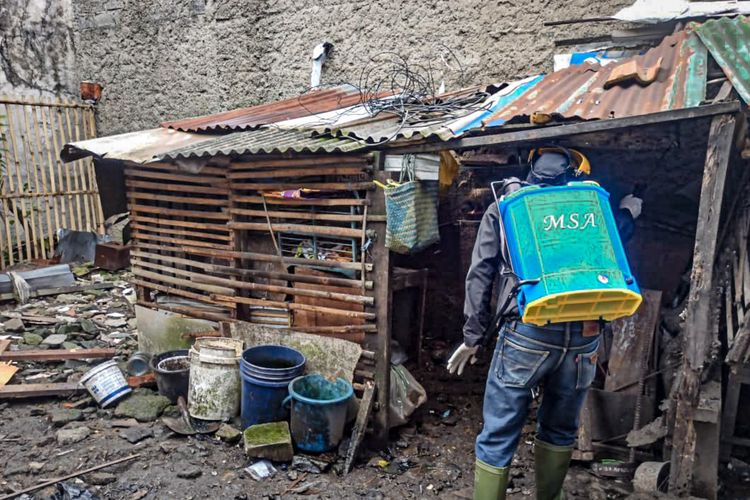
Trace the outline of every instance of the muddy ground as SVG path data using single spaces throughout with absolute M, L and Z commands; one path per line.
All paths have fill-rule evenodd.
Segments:
M 140 455 L 133 460 L 35 491 L 25 498 L 51 499 L 76 498 L 148 499 L 177 498 L 334 498 L 471 498 L 473 475 L 473 441 L 481 426 L 482 385 L 488 367 L 487 360 L 471 368 L 462 379 L 449 379 L 442 365 L 446 353 L 433 345 L 424 366 L 413 370 L 428 390 L 429 400 L 408 425 L 393 431 L 389 449 L 381 451 L 364 450 L 352 473 L 340 476 L 343 460 L 334 453 L 321 458 L 331 468 L 320 473 L 314 470 L 296 470 L 278 463 L 276 476 L 257 482 L 244 469 L 256 461 L 245 456 L 241 443 L 229 444 L 211 436 L 185 437 L 171 433 L 156 416 L 162 409 L 145 408 L 137 421 L 113 407 L 102 411 L 84 393 L 67 398 L 0 401 L 0 496 L 136 453 Z M 4 332 L 13 339 L 13 349 L 39 348 L 32 344 L 49 335 L 63 329 L 69 341 L 82 347 L 113 346 L 118 349 L 118 360 L 124 362 L 135 348 L 135 326 L 132 320 L 132 292 L 123 276 L 95 276 L 92 280 L 113 279 L 117 285 L 111 291 L 36 300 L 25 306 L 5 305 L 0 311 L 5 321 L 22 316 L 56 318 L 59 324 L 27 325 L 14 332 Z M 589 464 L 573 464 L 565 485 L 569 498 L 611 499 L 628 497 L 631 490 L 629 481 L 598 478 L 590 473 Z M 12 383 L 75 381 L 92 365 L 69 361 L 65 363 L 21 363 Z M 510 498 L 533 498 L 534 490 L 532 449 L 533 424 L 527 426 L 513 465 Z M 741 463 L 725 475 L 727 487 L 720 498 L 741 498 L 750 496 L 744 489 L 750 474 Z M 139 396 L 148 395 L 150 389 L 140 389 Z M 165 414 L 174 413 L 174 406 L 164 409 Z

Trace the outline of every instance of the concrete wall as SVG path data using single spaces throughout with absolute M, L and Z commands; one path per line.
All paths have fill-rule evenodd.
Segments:
M 78 84 L 74 71 L 74 38 L 71 0 L 1 0 L 0 5 L 0 95 L 11 94 L 18 96 L 32 96 L 75 95 Z
M 313 47 L 324 40 L 334 43 L 334 50 L 323 73 L 323 83 L 358 82 L 362 65 L 372 56 L 385 51 L 395 51 L 413 64 L 432 65 L 436 78 L 445 79 L 448 89 L 515 78 L 551 69 L 555 39 L 593 35 L 612 28 L 606 25 L 585 25 L 554 28 L 541 27 L 544 20 L 606 15 L 632 2 L 628 0 L 556 0 L 434 0 L 428 1 L 252 0 L 73 0 L 76 55 L 76 78 L 96 80 L 104 84 L 104 95 L 99 114 L 100 133 L 109 134 L 155 126 L 160 120 L 203 114 L 295 95 L 308 88 L 310 75 L 310 55 Z M 449 46 L 465 67 L 462 82 L 454 60 L 448 68 L 440 56 L 449 57 Z

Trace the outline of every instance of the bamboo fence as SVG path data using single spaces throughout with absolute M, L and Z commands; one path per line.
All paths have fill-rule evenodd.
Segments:
M 4 160 L 0 180 L 0 269 L 24 261 L 50 258 L 54 255 L 56 233 L 60 229 L 101 232 L 103 228 L 103 214 L 92 160 L 88 158 L 63 165 L 58 154 L 65 143 L 95 138 L 94 107 L 70 99 L 18 98 L 0 96 L 0 154 Z

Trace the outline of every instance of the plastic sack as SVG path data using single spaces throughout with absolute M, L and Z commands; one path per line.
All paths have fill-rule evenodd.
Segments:
M 423 387 L 403 365 L 391 365 L 391 375 L 389 405 L 389 426 L 394 427 L 406 424 L 414 411 L 427 401 L 427 393 Z
M 412 180 L 395 187 L 385 188 L 386 228 L 386 235 L 385 246 L 396 253 L 407 254 L 420 251 L 439 241 L 438 215 L 437 211 L 438 193 L 438 182 Z

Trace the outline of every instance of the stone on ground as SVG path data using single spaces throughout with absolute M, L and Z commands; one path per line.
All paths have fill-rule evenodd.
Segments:
M 42 343 L 43 339 L 44 340 L 42 336 L 38 334 L 32 332 L 24 333 L 23 339 L 24 343 L 30 345 L 36 346 Z
M 47 337 L 43 340 L 42 344 L 47 345 L 53 347 L 57 346 L 61 346 L 67 339 L 67 335 L 63 334 L 52 334 Z
M 126 440 L 132 444 L 134 444 L 142 440 L 153 436 L 153 430 L 147 427 L 143 426 L 137 426 L 135 427 L 131 427 L 124 430 L 119 433 L 120 437 Z
M 22 320 L 18 318 L 11 318 L 3 324 L 4 331 L 9 332 L 16 333 L 25 331 L 25 326 Z
M 182 467 L 178 470 L 176 474 L 178 478 L 189 479 L 194 479 L 200 477 L 202 474 L 202 470 L 196 466 L 190 465 Z
M 242 436 L 242 432 L 229 424 L 223 423 L 216 432 L 215 436 L 224 441 L 228 443 L 235 443 L 239 441 Z
M 288 462 L 293 459 L 294 453 L 288 424 L 286 421 L 254 425 L 247 428 L 244 432 L 244 442 L 246 455 L 250 457 L 261 458 L 265 458 L 277 462 Z
M 71 422 L 83 420 L 83 414 L 81 410 L 77 409 L 70 409 L 60 408 L 51 410 L 48 414 L 49 415 L 49 419 L 53 426 L 61 427 Z
M 117 405 L 114 415 L 117 417 L 132 417 L 139 421 L 144 422 L 155 421 L 161 414 L 166 407 L 170 405 L 169 399 L 146 389 L 137 389 L 126 399 Z
M 57 432 L 56 436 L 58 444 L 62 446 L 73 444 L 79 442 L 83 440 L 90 435 L 91 431 L 88 427 L 83 426 L 79 427 L 70 429 L 62 429 Z

